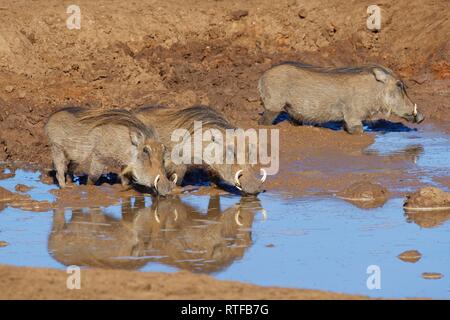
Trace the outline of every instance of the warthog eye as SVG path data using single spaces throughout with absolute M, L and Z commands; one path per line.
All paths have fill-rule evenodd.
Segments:
M 405 91 L 405 87 L 406 87 L 404 83 L 403 82 L 399 80 L 399 81 L 396 82 L 396 83 L 397 86 L 400 90 Z
M 149 146 L 145 146 L 143 149 L 143 152 L 149 155 L 151 155 L 149 154 L 153 151 L 152 150 Z

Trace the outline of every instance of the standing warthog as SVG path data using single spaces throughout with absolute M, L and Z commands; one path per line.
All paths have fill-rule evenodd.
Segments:
M 299 122 L 315 122 L 322 123 L 330 121 L 344 121 L 347 132 L 352 133 L 362 133 L 362 121 L 378 113 L 390 114 L 391 112 L 409 121 L 420 122 L 425 118 L 418 112 L 417 107 L 407 95 L 404 82 L 390 70 L 382 66 L 372 65 L 357 67 L 333 68 L 327 68 L 292 62 L 286 62 L 268 69 L 259 80 L 258 88 L 265 108 L 260 124 L 272 124 L 280 112 L 285 111 L 295 120 Z
M 171 136 L 174 130 L 179 129 L 185 129 L 192 134 L 194 131 L 194 121 L 202 122 L 203 130 L 213 129 L 220 131 L 225 138 L 227 129 L 236 129 L 224 116 L 212 108 L 207 106 L 199 105 L 181 109 L 172 109 L 161 106 L 144 106 L 135 111 L 137 117 L 146 124 L 155 127 L 159 133 L 162 141 L 170 151 L 166 153 L 170 156 L 172 149 L 180 142 L 172 141 Z M 202 164 L 208 166 L 211 172 L 227 184 L 231 186 L 235 186 L 245 194 L 259 194 L 262 190 L 262 184 L 265 180 L 266 176 L 265 170 L 261 168 L 262 178 L 258 177 L 252 165 L 247 163 L 243 164 L 235 163 L 231 164 L 224 162 L 218 163 Z M 180 184 L 187 170 L 193 167 L 194 162 L 194 152 L 191 152 L 191 159 L 190 164 L 175 164 L 170 157 L 165 159 L 166 171 L 169 174 L 175 174 Z M 213 141 L 223 148 L 223 154 L 231 153 L 235 160 L 237 157 L 237 148 L 227 145 L 225 141 Z M 203 148 L 207 147 L 210 142 L 203 140 Z M 247 160 L 249 151 L 246 147 L 246 158 Z M 189 146 L 192 150 L 195 146 Z
M 157 134 L 152 127 L 145 125 L 128 111 L 119 109 L 106 111 L 85 109 L 80 107 L 68 107 L 54 113 L 50 117 L 45 127 L 45 131 L 49 140 L 57 179 L 61 188 L 65 187 L 65 176 L 68 171 L 88 174 L 90 182 L 95 183 L 103 173 L 118 172 L 123 185 L 128 184 L 130 177 L 138 184 L 151 188 L 155 188 L 156 192 L 162 195 L 168 194 L 173 186 L 168 180 L 165 173 L 163 163 L 165 148 L 163 144 L 159 142 Z

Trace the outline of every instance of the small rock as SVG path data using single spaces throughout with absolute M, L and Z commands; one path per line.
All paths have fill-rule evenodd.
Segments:
M 307 17 L 307 13 L 306 9 L 302 8 L 298 11 L 298 15 L 300 19 L 305 19 Z
M 450 210 L 450 193 L 448 193 L 435 187 L 425 187 L 411 194 L 407 195 L 406 199 L 404 203 L 404 209 L 410 211 L 419 211 Z
M 28 191 L 32 188 L 23 184 L 19 184 L 17 185 L 16 185 L 15 189 L 17 192 L 21 192 L 23 193 Z
M 248 16 L 249 13 L 248 10 L 237 10 L 230 13 L 230 15 L 231 19 L 236 21 L 241 19 L 242 18 Z
M 0 247 L 5 247 L 9 245 L 8 243 L 4 241 L 0 241 Z
M 399 259 L 405 262 L 414 263 L 420 260 L 422 256 L 422 255 L 419 251 L 415 250 L 409 250 L 402 253 L 398 256 Z
M 268 248 L 271 248 L 275 246 L 274 244 L 270 243 L 268 244 L 266 244 L 267 249 Z
M 13 87 L 15 86 L 9 85 L 5 87 L 5 91 L 8 93 L 9 93 L 13 92 L 15 88 Z
M 383 205 L 389 198 L 389 191 L 383 186 L 379 184 L 364 181 L 354 183 L 347 188 L 337 193 L 337 197 L 345 200 L 360 208 L 366 209 L 379 207 Z
M 425 272 L 423 273 L 422 274 L 422 278 L 427 279 L 432 279 L 434 280 L 443 278 L 443 274 L 434 272 Z
M 287 2 L 288 7 L 292 7 L 297 5 L 297 0 L 288 0 L 288 4 Z
M 259 100 L 259 96 L 255 95 L 251 95 L 249 96 L 245 99 L 249 102 L 255 102 Z
M 19 98 L 21 99 L 25 98 L 26 94 L 26 92 L 22 90 L 21 89 L 18 93 Z

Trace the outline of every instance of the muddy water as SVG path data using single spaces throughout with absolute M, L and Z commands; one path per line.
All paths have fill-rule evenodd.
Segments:
M 20 195 L 13 204 L 5 200 L 0 205 L 0 241 L 6 241 L 8 246 L 0 248 L 0 263 L 23 266 L 63 268 L 68 265 L 170 272 L 182 269 L 211 274 L 220 279 L 229 279 L 265 285 L 318 289 L 380 297 L 419 297 L 450 298 L 450 212 L 407 214 L 402 210 L 403 198 L 396 195 L 378 208 L 364 209 L 336 197 L 322 195 L 303 197 L 296 197 L 267 192 L 254 199 L 242 198 L 234 195 L 208 196 L 188 193 L 156 200 L 144 195 L 118 192 L 116 186 L 103 185 L 94 189 L 100 202 L 90 201 L 91 189 L 79 185 L 64 193 L 55 192 L 56 186 L 40 182 L 40 173 L 32 170 L 17 169 L 13 171 L 6 169 L 0 187 Z M 419 131 L 376 132 L 376 141 L 365 152 L 389 157 L 401 155 L 413 159 L 404 163 L 404 169 L 416 176 L 425 184 L 433 184 L 449 191 L 434 178 L 449 177 L 450 138 L 430 128 Z M 380 271 L 380 289 L 369 290 L 367 286 L 367 268 L 375 265 Z M 414 263 L 403 261 L 397 257 L 406 250 L 418 250 L 423 256 Z M 424 272 L 437 272 L 445 275 L 441 279 L 431 280 L 420 277 Z M 33 208 L 46 208 L 39 203 L 51 202 L 51 208 L 43 212 L 34 212 Z M 15 191 L 17 184 L 31 186 L 29 190 Z M 34 206 L 26 206 L 33 200 Z

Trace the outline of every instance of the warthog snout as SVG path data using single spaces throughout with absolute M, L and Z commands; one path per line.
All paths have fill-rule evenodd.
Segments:
M 157 175 L 154 181 L 154 188 L 158 195 L 165 196 L 169 194 L 175 185 L 177 180 L 177 176 L 175 173 L 172 177 L 172 181 L 170 181 L 163 175 Z
M 419 112 L 416 104 L 414 104 L 414 106 L 412 114 L 408 114 L 403 117 L 408 121 L 416 123 L 421 123 L 425 118 L 422 113 Z
M 417 113 L 414 117 L 414 122 L 417 123 L 421 123 L 425 118 L 422 113 Z
M 238 170 L 235 174 L 234 180 L 236 188 L 238 188 L 243 194 L 250 195 L 257 195 L 263 191 L 262 185 L 266 179 L 267 175 L 266 171 L 264 169 L 260 169 L 261 177 L 257 177 L 250 171 Z

